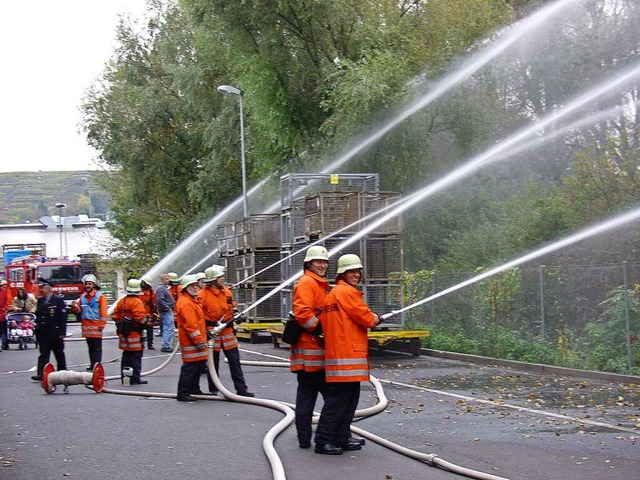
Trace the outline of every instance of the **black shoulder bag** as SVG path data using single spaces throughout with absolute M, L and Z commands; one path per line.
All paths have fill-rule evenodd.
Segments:
M 290 345 L 295 345 L 298 341 L 304 330 L 297 322 L 292 312 L 290 312 L 284 324 L 284 329 L 282 337 L 282 341 Z

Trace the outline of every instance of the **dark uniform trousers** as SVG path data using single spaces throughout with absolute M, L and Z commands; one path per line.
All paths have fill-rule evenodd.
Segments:
M 153 337 L 154 329 L 153 325 L 146 325 L 145 329 L 146 331 L 146 336 L 147 344 L 148 348 L 153 348 L 153 344 L 154 340 Z
M 90 361 L 90 366 L 93 367 L 97 363 L 102 363 L 102 338 L 86 338 L 86 343 L 87 343 Z
M 122 370 L 127 367 L 131 367 L 133 370 L 133 374 L 131 378 L 131 383 L 138 383 L 141 379 L 141 369 L 142 365 L 143 351 L 134 351 L 122 350 L 121 367 L 121 377 L 123 380 L 124 376 Z
M 312 435 L 312 417 L 318 394 L 319 392 L 325 398 L 326 391 L 325 372 L 323 371 L 311 372 L 300 371 L 296 372 L 298 385 L 297 388 L 296 401 L 295 420 L 298 439 L 301 445 L 310 444 Z
M 198 394 L 202 393 L 200 387 L 200 380 L 201 372 L 206 369 L 207 361 L 205 360 L 198 360 L 200 361 L 188 362 L 183 362 L 180 373 L 177 392 L 178 397 L 185 397 L 189 395 Z
M 41 376 L 44 368 L 47 363 L 49 363 L 51 351 L 54 355 L 57 363 L 57 371 L 66 370 L 66 360 L 64 352 L 64 340 L 55 336 L 53 336 L 36 332 L 37 342 L 38 340 L 40 354 L 38 358 L 37 375 Z
M 9 344 L 7 327 L 7 323 L 5 319 L 0 314 L 0 335 L 2 342 L 2 348 L 6 350 L 7 349 L 9 349 Z
M 233 348 L 228 350 L 224 350 L 224 353 L 227 359 L 234 387 L 237 393 L 246 393 L 248 390 L 243 374 L 240 361 L 240 356 L 238 348 Z M 213 354 L 216 373 L 219 373 L 220 352 L 214 351 Z M 217 390 L 207 374 L 210 392 L 214 392 Z
M 351 436 L 350 427 L 352 421 L 359 401 L 360 393 L 360 382 L 327 382 L 325 401 L 319 422 L 316 429 L 315 443 L 319 445 L 330 444 L 337 446 L 342 446 L 347 444 Z

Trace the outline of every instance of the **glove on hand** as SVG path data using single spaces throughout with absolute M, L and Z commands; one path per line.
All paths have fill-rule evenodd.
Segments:
M 239 324 L 245 321 L 246 321 L 246 317 L 240 312 L 237 310 L 235 310 L 233 315 L 233 319 L 236 324 Z

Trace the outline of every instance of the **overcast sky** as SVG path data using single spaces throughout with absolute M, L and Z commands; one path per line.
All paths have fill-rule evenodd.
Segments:
M 0 49 L 3 64 L 0 79 L 1 110 L 0 131 L 0 171 L 79 170 L 96 168 L 96 152 L 88 146 L 79 131 L 81 116 L 79 109 L 86 90 L 100 74 L 115 48 L 115 32 L 119 14 L 127 14 L 140 19 L 145 13 L 145 0 L 14 0 L 3 2 L 0 24 Z

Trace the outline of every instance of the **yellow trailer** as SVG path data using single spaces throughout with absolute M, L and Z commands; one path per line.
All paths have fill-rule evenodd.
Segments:
M 369 348 L 381 351 L 385 350 L 408 353 L 414 356 L 420 356 L 421 340 L 428 337 L 430 334 L 428 330 L 414 330 L 386 329 L 384 330 L 372 330 L 368 332 L 369 344 Z M 282 335 L 284 327 L 281 323 L 274 323 L 270 324 L 260 324 L 267 325 L 267 331 L 270 336 L 275 348 L 280 348 L 282 341 Z

